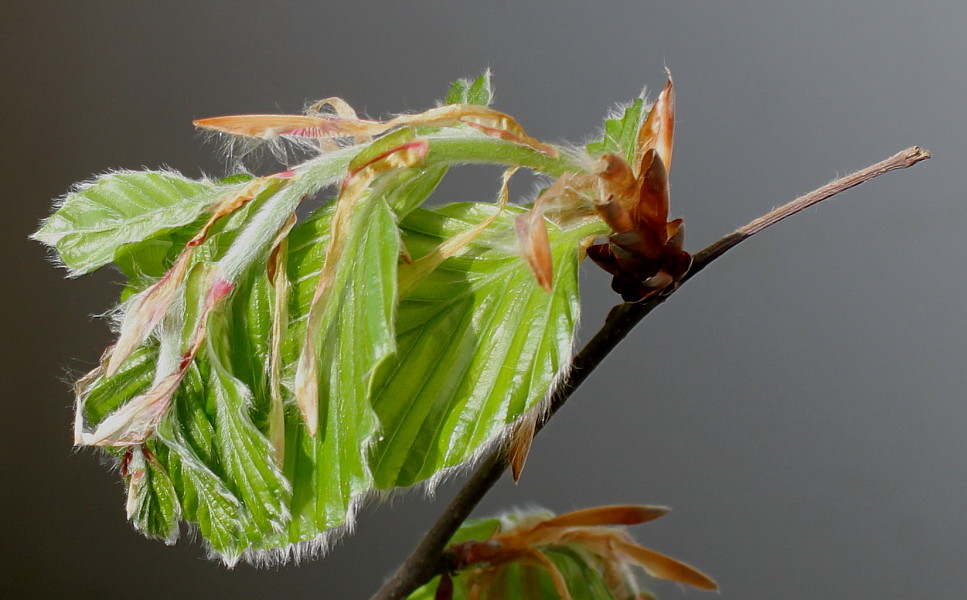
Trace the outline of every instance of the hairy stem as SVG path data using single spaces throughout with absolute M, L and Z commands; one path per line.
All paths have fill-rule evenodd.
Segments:
M 508 468 L 504 447 L 498 446 L 486 456 L 407 559 L 371 600 L 401 600 L 443 570 L 442 555 L 448 541 L 481 500 Z M 919 147 L 911 147 L 887 159 L 832 182 L 767 213 L 710 245 L 696 254 L 691 269 L 681 281 L 679 286 L 737 244 L 785 218 L 848 189 L 890 171 L 909 167 L 930 157 L 930 152 Z M 613 308 L 602 327 L 573 359 L 569 377 L 555 392 L 547 412 L 537 425 L 539 431 L 601 362 L 640 321 L 677 289 L 677 287 L 664 294 L 638 303 L 624 303 Z

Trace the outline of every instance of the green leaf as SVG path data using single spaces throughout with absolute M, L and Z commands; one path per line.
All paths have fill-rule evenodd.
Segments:
M 603 140 L 587 144 L 586 149 L 591 155 L 599 155 L 613 153 L 623 156 L 630 163 L 634 157 L 634 148 L 640 126 L 649 113 L 645 110 L 643 98 L 638 98 L 624 109 L 622 115 L 614 118 L 610 118 L 605 121 Z
M 422 205 L 436 189 L 448 170 L 449 166 L 434 166 L 421 171 L 411 170 L 404 171 L 398 175 L 394 184 L 384 190 L 384 199 L 399 219 L 404 217 L 414 209 Z
M 118 172 L 105 175 L 88 184 L 83 185 L 67 195 L 55 213 L 44 222 L 33 238 L 55 248 L 63 264 L 70 269 L 72 276 L 88 273 L 110 262 L 118 248 L 125 244 L 141 241 L 162 232 L 191 223 L 206 209 L 231 190 L 233 186 L 217 186 L 211 182 L 190 180 L 174 172 Z
M 217 436 L 214 425 L 216 408 L 206 400 L 212 397 L 206 393 L 206 383 L 211 376 L 193 364 L 189 370 L 171 408 L 156 430 L 155 438 L 166 451 L 165 457 L 158 453 L 159 461 L 166 465 L 181 504 L 184 520 L 197 525 L 199 531 L 210 546 L 229 565 L 235 564 L 249 546 L 256 531 L 249 512 L 227 484 L 218 453 Z M 272 535 L 270 531 L 260 533 L 263 538 Z
M 252 528 L 250 539 L 260 543 L 267 532 L 280 532 L 288 526 L 290 519 L 288 506 L 291 490 L 287 480 L 273 460 L 273 449 L 268 439 L 255 425 L 252 418 L 252 395 L 250 389 L 231 373 L 231 354 L 245 348 L 231 348 L 229 341 L 230 316 L 224 310 L 214 312 L 208 319 L 207 356 L 212 372 L 208 379 L 208 393 L 212 396 L 215 409 L 214 432 L 214 444 L 229 487 L 251 515 Z
M 99 423 L 109 414 L 131 399 L 147 391 L 152 382 L 158 357 L 157 344 L 143 346 L 135 350 L 119 371 L 111 377 L 102 377 L 99 368 L 90 374 L 91 380 L 88 384 L 78 386 L 78 395 L 81 400 L 80 414 L 90 423 Z
M 501 529 L 501 518 L 491 517 L 484 517 L 482 518 L 467 519 L 449 541 L 449 545 L 457 544 L 471 540 L 481 540 L 488 539 Z
M 381 367 L 373 387 L 372 402 L 381 422 L 380 437 L 371 455 L 378 488 L 405 486 L 436 476 L 441 470 L 462 464 L 545 398 L 555 378 L 561 375 L 569 360 L 579 308 L 577 278 L 580 241 L 601 230 L 596 222 L 564 231 L 552 226 L 550 236 L 554 266 L 554 293 L 548 294 L 536 282 L 529 268 L 516 251 L 513 220 L 523 209 L 509 208 L 461 254 L 446 261 L 400 303 L 396 326 L 398 353 Z M 434 210 L 414 210 L 402 223 L 404 242 L 415 259 L 426 254 L 443 241 L 474 226 L 498 209 L 491 204 L 458 204 Z
M 181 516 L 181 507 L 173 484 L 168 474 L 147 448 L 136 446 L 131 449 L 126 462 L 127 477 L 129 488 L 128 507 L 128 517 L 136 528 L 149 536 L 158 537 L 171 546 L 179 536 L 179 524 Z
M 503 139 L 487 136 L 474 130 L 468 130 L 462 135 L 454 135 L 452 131 L 440 133 L 428 133 L 422 136 L 430 142 L 430 154 L 427 160 L 427 165 L 434 166 L 441 164 L 483 164 L 527 167 L 541 173 L 555 177 L 567 172 L 582 172 L 585 166 L 578 154 L 563 152 L 554 157 L 542 153 L 528 146 Z
M 128 286 L 132 292 L 146 288 L 163 276 L 176 260 L 180 252 L 186 245 L 201 229 L 211 216 L 206 211 L 190 224 L 159 232 L 144 240 L 121 245 L 114 253 L 113 262 L 129 279 Z M 269 186 L 257 197 L 234 212 L 218 220 L 208 233 L 208 239 L 204 244 L 215 259 L 220 258 L 229 247 L 236 237 L 249 223 L 254 215 L 277 190 L 277 186 Z M 225 178 L 241 184 L 251 181 L 253 177 Z
M 574 600 L 614 600 L 613 596 L 605 583 L 601 574 L 590 557 L 569 546 L 555 546 L 544 549 L 544 553 L 554 564 L 563 576 L 567 584 L 568 590 Z M 542 597 L 552 598 L 557 594 L 547 573 L 541 572 L 540 583 L 543 592 Z
M 369 194 L 356 205 L 340 260 L 312 342 L 318 373 L 319 432 L 310 436 L 305 424 L 298 416 L 287 424 L 286 474 L 292 482 L 294 518 L 290 534 L 291 541 L 310 540 L 327 529 L 345 522 L 351 501 L 373 486 L 366 455 L 376 431 L 376 417 L 368 401 L 373 374 L 377 366 L 395 350 L 393 327 L 396 299 L 396 267 L 400 250 L 399 233 L 394 216 L 381 195 Z M 308 228 L 292 233 L 289 264 L 299 267 L 290 276 L 293 283 L 291 315 L 303 315 L 290 330 L 289 364 L 294 364 L 306 334 L 306 318 L 315 290 L 323 256 L 323 238 L 328 242 L 328 229 L 326 225 L 323 230 Z M 327 234 L 306 246 L 302 233 Z M 316 220 L 313 225 L 323 225 L 324 220 Z
M 229 566 L 235 564 L 249 545 L 255 529 L 248 511 L 223 480 L 209 465 L 210 461 L 201 455 L 188 436 L 192 431 L 184 426 L 186 419 L 196 426 L 201 426 L 207 421 L 197 412 L 202 408 L 187 401 L 181 393 L 179 401 L 173 406 L 168 418 L 157 428 L 156 437 L 169 449 L 168 468 L 177 490 L 185 519 L 198 525 L 199 531 L 212 548 Z M 202 431 L 209 439 L 215 436 L 209 421 L 207 431 Z M 268 532 L 260 532 L 260 538 L 272 535 Z
M 254 272 L 240 279 L 231 297 L 229 314 L 219 316 L 219 326 L 225 338 L 221 362 L 232 370 L 232 376 L 240 380 L 250 391 L 254 419 L 260 426 L 265 424 L 270 402 L 267 366 L 270 361 L 274 294 L 263 265 L 259 264 L 252 267 Z
M 191 235 L 179 235 L 185 228 L 174 229 L 169 235 L 161 235 L 147 240 L 121 245 L 115 253 L 113 261 L 123 274 L 128 277 L 128 286 L 129 294 L 145 289 L 162 277 L 171 266 L 180 251 L 190 239 Z
M 247 183 L 255 179 L 255 176 L 249 173 L 236 173 L 238 174 L 229 175 L 218 180 L 218 184 L 222 185 L 239 184 Z
M 442 168 L 385 175 L 377 193 L 367 192 L 356 204 L 314 351 L 320 366 L 320 432 L 311 437 L 298 410 L 286 410 L 284 460 L 279 470 L 268 437 L 268 368 L 273 294 L 264 269 L 269 237 L 260 232 L 262 249 L 238 260 L 235 288 L 229 302 L 208 316 L 206 348 L 190 367 L 155 435 L 159 469 L 167 472 L 186 521 L 195 523 L 214 551 L 231 564 L 245 554 L 316 540 L 328 530 L 345 523 L 354 500 L 375 486 L 410 485 L 466 460 L 542 399 L 569 356 L 577 307 L 578 244 L 601 227 L 593 223 L 566 231 L 550 228 L 557 277 L 553 296 L 537 287 L 528 268 L 515 251 L 513 220 L 522 210 L 511 208 L 460 254 L 447 260 L 396 307 L 397 266 L 402 232 L 415 259 L 495 213 L 495 205 L 457 205 L 431 210 L 416 208 L 438 183 Z M 203 317 L 211 280 L 258 219 L 276 225 L 296 196 L 286 188 L 268 200 L 247 225 L 214 234 L 197 249 L 177 307 L 160 333 L 161 349 L 153 341 L 138 349 L 114 377 L 94 379 L 85 398 L 87 418 L 95 424 L 172 370 L 191 345 Z M 285 342 L 288 386 L 305 330 L 306 318 L 329 243 L 331 204 L 289 234 L 288 275 L 291 280 L 290 323 Z M 170 521 L 174 504 L 154 502 L 151 489 L 140 485 L 139 527 L 158 536 Z M 445 344 L 427 343 L 442 339 L 458 341 L 459 351 L 441 358 Z M 410 213 L 401 229 L 389 204 Z M 404 436 L 419 438 L 412 447 L 405 447 Z M 166 480 L 152 475 L 149 480 L 155 488 Z M 398 343 L 405 347 L 398 359 L 393 353 Z M 392 472 L 393 460 L 401 466 L 401 472 Z
M 468 79 L 459 79 L 453 83 L 444 101 L 444 104 L 473 104 L 489 106 L 493 99 L 493 95 L 491 83 L 491 72 L 488 70 L 472 81 Z

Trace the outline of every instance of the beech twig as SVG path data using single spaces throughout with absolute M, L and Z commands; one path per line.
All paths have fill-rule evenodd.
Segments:
M 371 600 L 401 600 L 444 569 L 441 558 L 447 542 L 484 496 L 508 468 L 504 446 L 498 446 L 486 456 L 406 560 Z M 776 223 L 811 206 L 864 182 L 891 171 L 910 167 L 931 156 L 928 150 L 914 146 L 880 162 L 832 182 L 767 213 L 710 245 L 696 254 L 691 269 L 679 282 L 679 286 L 737 244 Z M 572 361 L 569 378 L 555 391 L 548 411 L 537 424 L 538 433 L 597 366 L 638 323 L 675 291 L 677 287 L 661 295 L 641 302 L 619 304 L 612 309 L 602 327 Z

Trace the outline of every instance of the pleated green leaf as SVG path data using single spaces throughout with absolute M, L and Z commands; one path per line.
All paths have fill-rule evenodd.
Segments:
M 394 216 L 382 196 L 370 194 L 357 204 L 348 236 L 312 343 L 318 370 L 318 432 L 312 436 L 297 411 L 286 427 L 286 473 L 293 484 L 294 520 L 290 534 L 292 541 L 310 540 L 330 528 L 344 523 L 352 500 L 372 487 L 372 478 L 366 459 L 366 451 L 376 431 L 378 421 L 367 399 L 375 367 L 394 351 L 393 320 L 395 309 L 396 267 L 400 251 L 399 233 Z M 295 364 L 305 336 L 307 316 L 317 282 L 318 270 L 307 263 L 306 250 L 320 259 L 316 265 L 321 268 L 322 248 L 302 246 L 298 243 L 298 234 L 293 234 L 290 263 L 298 266 L 300 273 L 293 278 L 293 317 L 299 315 L 290 332 L 290 364 Z
M 217 471 L 213 441 L 215 437 L 214 427 L 206 414 L 201 414 L 198 406 L 181 396 L 154 435 L 168 448 L 168 467 L 179 496 L 186 521 L 197 524 L 199 531 L 215 552 L 229 565 L 233 565 L 250 545 L 257 530 L 247 509 L 226 483 L 224 474 Z M 270 537 L 273 531 L 259 531 L 258 539 Z M 184 427 L 187 420 L 192 429 Z
M 207 358 L 212 370 L 206 382 L 215 412 L 214 427 L 214 445 L 229 488 L 251 516 L 252 530 L 249 539 L 258 544 L 269 532 L 282 532 L 290 523 L 289 502 L 291 488 L 279 465 L 274 462 L 273 449 L 267 437 L 258 429 L 253 421 L 252 394 L 250 388 L 233 375 L 229 339 L 230 316 L 223 311 L 216 311 L 208 320 Z
M 134 447 L 125 458 L 124 469 L 128 485 L 128 517 L 136 528 L 149 536 L 159 538 L 172 545 L 178 538 L 181 515 L 181 508 L 174 485 L 166 471 L 152 454 L 148 448 Z
M 120 172 L 103 175 L 90 183 L 82 185 L 65 197 L 57 210 L 32 237 L 57 249 L 60 259 L 73 275 L 88 273 L 112 261 L 115 251 L 124 244 L 143 241 L 157 234 L 192 222 L 223 195 L 240 184 L 217 185 L 207 181 L 190 180 L 175 172 L 162 171 Z
M 99 423 L 109 414 L 131 399 L 145 392 L 150 386 L 155 374 L 158 352 L 157 344 L 143 346 L 137 349 L 122 366 L 118 373 L 110 377 L 102 377 L 100 367 L 76 384 L 78 398 L 82 402 L 77 415 L 90 423 Z
M 382 366 L 375 380 L 372 402 L 381 422 L 380 435 L 371 455 L 378 487 L 409 486 L 466 461 L 529 410 L 533 410 L 545 396 L 570 359 L 579 308 L 578 285 L 579 243 L 602 228 L 596 221 L 566 230 L 549 226 L 554 268 L 553 292 L 549 294 L 540 287 L 515 247 L 514 220 L 523 210 L 510 207 L 462 253 L 446 261 L 400 302 L 396 329 L 398 352 Z M 444 241 L 472 227 L 499 209 L 491 204 L 457 204 L 434 210 L 415 210 L 401 223 L 404 243 L 415 259 L 424 255 Z

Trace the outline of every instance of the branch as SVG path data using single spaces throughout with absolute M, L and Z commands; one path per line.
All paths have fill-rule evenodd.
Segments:
M 508 467 L 504 446 L 498 445 L 486 456 L 407 559 L 371 600 L 402 600 L 444 569 L 441 557 L 448 541 L 490 488 L 498 481 Z M 893 170 L 908 168 L 931 156 L 927 150 L 914 146 L 878 163 L 832 182 L 771 211 L 715 242 L 695 255 L 691 270 L 679 281 L 679 286 L 737 244 L 785 218 L 857 185 Z M 639 303 L 624 303 L 613 308 L 602 327 L 572 361 L 568 378 L 555 392 L 551 399 L 549 409 L 537 424 L 536 431 L 540 430 L 600 363 L 637 324 L 675 291 L 677 286 L 666 293 Z

